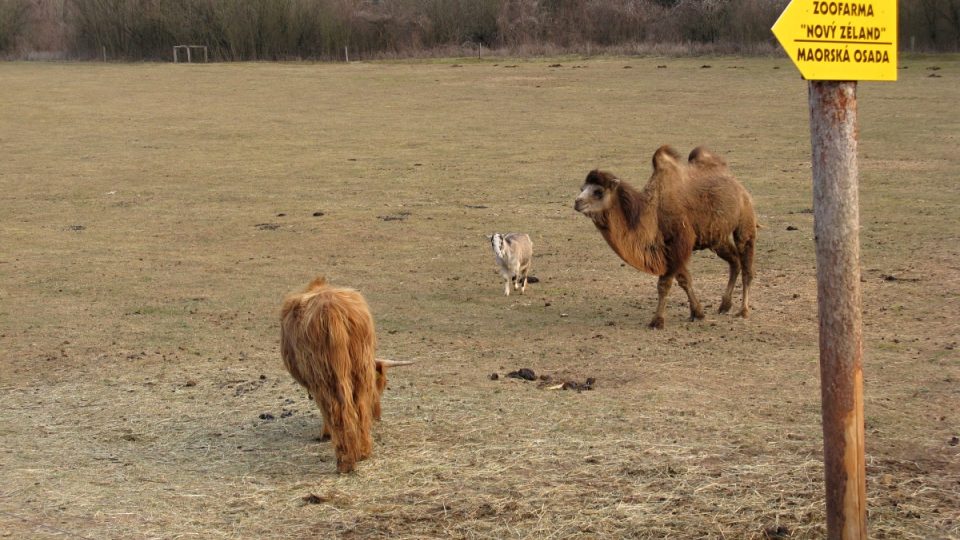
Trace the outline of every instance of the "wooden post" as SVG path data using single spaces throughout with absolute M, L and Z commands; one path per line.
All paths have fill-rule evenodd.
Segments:
M 348 63 L 350 62 L 349 57 L 348 46 L 345 46 L 344 48 L 345 58 L 345 62 Z
M 856 82 L 809 81 L 809 96 L 812 154 L 815 244 L 816 248 L 822 412 L 824 448 L 827 531 L 829 539 L 866 540 L 866 482 L 865 478 L 862 349 L 862 322 L 860 281 L 858 187 Z
M 207 46 L 203 46 L 204 58 L 204 63 L 208 63 L 208 48 Z
M 189 47 L 186 47 L 187 59 L 187 63 L 192 63 L 191 52 L 191 47 L 187 46 Z
M 177 52 L 177 46 L 173 46 L 173 61 L 174 63 L 178 63 Z
M 478 44 L 478 59 L 481 59 L 482 53 L 482 42 Z

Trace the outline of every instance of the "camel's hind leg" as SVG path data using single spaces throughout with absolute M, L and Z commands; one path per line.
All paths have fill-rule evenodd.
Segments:
M 686 266 L 683 266 L 678 272 L 676 276 L 678 284 L 684 289 L 688 297 L 691 314 L 691 321 L 704 319 L 704 314 L 703 309 L 693 289 L 691 276 Z
M 727 285 L 718 312 L 725 313 L 731 309 L 732 305 L 732 296 L 738 276 L 741 272 L 741 262 L 736 247 L 729 241 L 715 247 L 713 250 L 719 257 L 728 263 L 729 267 L 729 276 Z
M 742 308 L 739 314 L 742 317 L 747 318 L 750 310 L 749 305 L 749 289 L 752 282 L 753 274 L 753 266 L 755 243 L 755 238 L 751 237 L 743 243 L 740 249 L 740 261 L 741 267 L 743 292 L 742 301 Z
M 674 274 L 670 273 L 659 277 L 657 288 L 658 296 L 658 303 L 654 317 L 649 324 L 650 328 L 661 329 L 664 327 L 664 315 L 667 296 L 672 286 Z

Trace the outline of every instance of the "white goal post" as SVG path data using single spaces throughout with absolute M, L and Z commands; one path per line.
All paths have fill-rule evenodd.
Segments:
M 207 46 L 201 45 L 178 45 L 173 47 L 173 63 L 179 63 L 178 53 L 182 50 L 186 52 L 186 63 L 193 63 L 192 54 L 193 49 L 202 50 L 203 54 L 203 61 L 204 63 L 208 62 L 208 50 Z

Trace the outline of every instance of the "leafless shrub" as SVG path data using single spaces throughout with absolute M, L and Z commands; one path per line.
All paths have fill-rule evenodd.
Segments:
M 200 44 L 208 46 L 214 60 L 342 59 L 346 47 L 353 59 L 435 55 L 467 44 L 519 54 L 529 51 L 639 50 L 666 47 L 688 52 L 705 49 L 748 54 L 776 47 L 770 28 L 788 0 L 382 0 L 375 2 L 367 0 L 0 0 L 0 53 L 28 56 L 34 51 L 60 51 L 77 58 L 168 59 L 174 44 Z M 902 46 L 923 50 L 960 50 L 960 0 L 920 0 L 899 4 L 900 29 Z
M 918 0 L 910 2 L 900 2 L 898 18 L 901 47 L 908 50 L 931 51 L 960 51 L 960 0 Z
M 27 0 L 0 0 L 0 54 L 10 51 L 16 43 L 17 39 L 24 30 L 29 14 L 29 4 Z

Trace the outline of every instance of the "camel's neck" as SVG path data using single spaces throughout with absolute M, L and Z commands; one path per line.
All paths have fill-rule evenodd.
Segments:
M 615 204 L 594 222 L 613 250 L 626 262 L 637 269 L 656 275 L 662 275 L 667 270 L 662 240 L 659 236 L 656 206 L 656 193 L 652 190 L 646 189 L 640 192 L 627 185 L 621 184 Z

